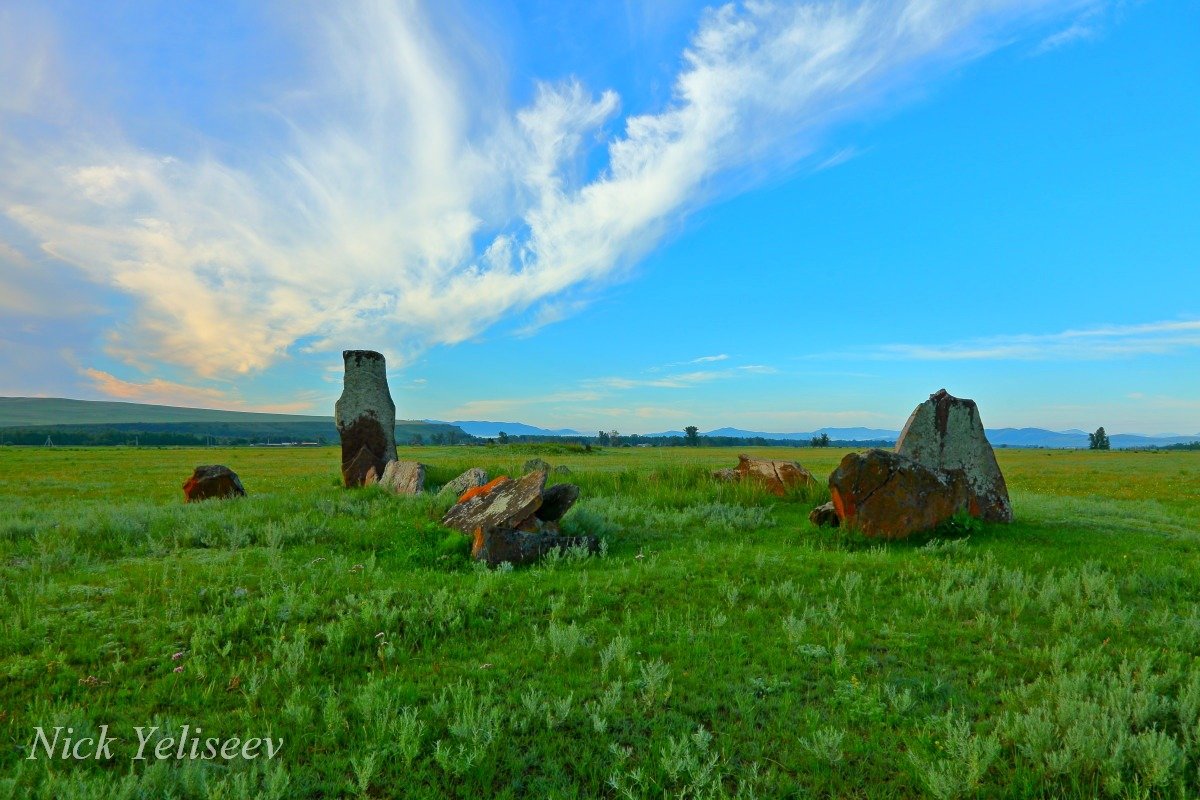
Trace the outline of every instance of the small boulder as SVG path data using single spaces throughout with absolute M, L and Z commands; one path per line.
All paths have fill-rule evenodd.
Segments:
M 488 484 L 487 472 L 481 468 L 473 467 L 460 475 L 441 488 L 438 495 L 451 494 L 457 497 L 471 489 Z
M 545 472 L 536 471 L 516 480 L 496 480 L 486 486 L 471 490 L 464 494 L 464 499 L 450 509 L 442 519 L 442 524 L 472 535 L 478 529 L 489 530 L 513 527 L 533 515 L 542 506 L 542 494 L 546 478 Z M 489 487 L 488 491 L 480 491 Z
M 561 519 L 577 500 L 580 494 L 580 487 L 573 484 L 565 483 L 555 485 L 548 488 L 543 492 L 542 503 L 535 513 L 537 519 L 547 522 L 556 522 Z
M 395 460 L 388 463 L 379 482 L 381 487 L 395 494 L 402 495 L 419 495 L 424 491 L 425 465 L 415 461 L 401 460 Z
M 185 502 L 194 502 L 207 499 L 246 496 L 246 492 L 243 487 L 237 474 L 227 467 L 222 465 L 197 466 L 192 475 L 182 486 L 185 496 Z
M 733 468 L 723 468 L 712 472 L 713 479 L 722 482 L 735 482 L 739 480 L 741 476 L 737 469 Z
M 473 531 L 472 555 L 475 560 L 485 562 L 492 568 L 506 562 L 518 567 L 534 563 L 553 550 L 563 551 L 582 546 L 593 554 L 599 552 L 599 540 L 592 536 L 563 536 L 547 532 L 531 533 L 509 528 L 496 528 L 490 529 L 478 528 Z
M 895 452 L 934 470 L 962 471 L 970 489 L 970 514 L 994 522 L 1012 522 L 1013 514 L 1005 481 L 985 432 L 976 403 L 972 400 L 956 398 L 943 389 L 933 394 L 912 413 L 898 439 Z
M 840 518 L 838 517 L 834 503 L 831 501 L 816 507 L 810 512 L 809 519 L 812 524 L 818 527 L 838 527 L 840 523 Z
M 525 462 L 522 472 L 527 474 L 532 472 L 539 471 L 549 473 L 551 469 L 551 464 L 540 458 L 534 458 Z
M 762 483 L 767 490 L 778 496 L 784 496 L 790 489 L 816 483 L 814 477 L 797 462 L 759 459 L 752 459 L 745 455 L 739 455 L 739 463 L 736 469 L 740 480 L 752 479 Z
M 907 457 L 893 452 L 875 449 L 865 453 L 849 453 L 830 476 L 829 485 L 836 514 L 842 525 L 861 531 L 865 536 L 892 539 L 905 538 L 914 533 L 933 529 L 959 512 L 969 510 L 971 503 L 971 492 L 964 474 L 959 470 L 935 470 Z

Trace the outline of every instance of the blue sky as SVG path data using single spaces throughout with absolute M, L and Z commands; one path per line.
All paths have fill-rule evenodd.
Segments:
M 375 348 L 388 355 L 393 392 L 401 417 L 519 421 L 553 427 L 647 432 L 696 425 L 786 432 L 828 426 L 898 427 L 914 405 L 939 387 L 979 401 L 987 425 L 1200 433 L 1200 6 L 1185 0 L 918 0 L 744 4 L 511 2 L 427 4 L 378 2 L 334 4 L 4 3 L 0 14 L 0 392 L 328 414 L 340 388 L 340 349 Z

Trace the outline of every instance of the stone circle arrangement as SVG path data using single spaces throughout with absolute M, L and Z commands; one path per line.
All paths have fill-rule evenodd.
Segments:
M 916 407 L 905 424 L 894 450 L 875 449 L 847 454 L 828 478 L 831 501 L 813 509 L 809 517 L 814 526 L 846 527 L 873 538 L 898 539 L 935 529 L 961 514 L 994 523 L 1009 523 L 1014 518 L 1007 487 L 973 400 L 953 397 L 944 388 Z M 548 474 L 569 475 L 570 469 L 535 458 L 525 462 L 520 478 L 490 477 L 484 469 L 473 467 L 440 488 L 439 494 L 458 498 L 440 522 L 471 537 L 471 557 L 490 566 L 532 564 L 553 551 L 599 552 L 600 544 L 596 536 L 570 536 L 560 533 L 559 522 L 580 497 L 580 487 L 567 482 L 546 487 Z M 420 462 L 398 459 L 395 444 L 395 406 L 388 388 L 384 355 L 370 350 L 343 350 L 345 368 L 344 389 L 335 406 L 335 420 L 341 441 L 341 471 L 344 487 L 377 486 L 396 495 L 422 494 L 427 470 Z M 756 459 L 740 454 L 738 466 L 712 472 L 714 481 L 752 483 L 779 497 L 818 485 L 813 475 L 796 461 Z M 247 495 L 237 474 L 224 465 L 198 466 L 183 487 L 186 502 Z

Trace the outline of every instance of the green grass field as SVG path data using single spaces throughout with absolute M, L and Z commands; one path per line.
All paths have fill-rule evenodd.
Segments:
M 532 454 L 570 467 L 584 494 L 563 527 L 604 537 L 602 556 L 553 559 L 533 568 L 488 572 L 469 562 L 465 538 L 437 524 L 449 501 L 339 488 L 336 449 L 0 449 L 0 798 L 502 797 L 574 798 L 1197 797 L 1200 784 L 1200 453 L 998 451 L 1018 520 L 1010 526 L 967 526 L 915 541 L 881 544 L 807 523 L 819 493 L 782 499 L 708 480 L 707 470 L 736 463 L 736 451 L 708 449 L 624 449 L 582 454 L 556 448 L 456 448 L 403 450 L 430 466 L 428 483 L 436 487 L 471 465 L 511 474 Z M 186 724 L 216 738 L 283 737 L 276 758 L 134 760 L 136 725 L 174 732 Z M 112 760 L 29 759 L 36 725 L 94 737 L 101 724 L 120 740 Z M 241 475 L 250 497 L 184 506 L 180 485 L 200 463 L 226 463 Z M 796 459 L 824 478 L 845 451 L 770 449 L 764 456 Z

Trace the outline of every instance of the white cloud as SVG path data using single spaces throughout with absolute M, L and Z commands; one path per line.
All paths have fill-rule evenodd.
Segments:
M 942 344 L 894 344 L 884 345 L 860 355 L 880 359 L 945 360 L 1096 360 L 1167 354 L 1183 350 L 1200 348 L 1200 320 L 1179 320 L 1130 325 L 1110 325 L 1078 330 L 1069 330 L 1051 334 L 1020 334 L 990 337 Z
M 92 368 L 81 369 L 81 374 L 91 382 L 94 389 L 106 397 L 124 401 L 176 406 L 279 413 L 307 413 L 312 410 L 317 396 L 311 392 L 302 393 L 305 399 L 284 403 L 252 404 L 231 396 L 224 390 L 212 387 L 199 387 L 157 378 L 142 382 L 124 380 L 104 371 Z
M 134 300 L 132 316 L 111 332 L 110 351 L 132 363 L 167 362 L 206 377 L 260 371 L 299 346 L 322 351 L 386 338 L 399 362 L 433 344 L 462 342 L 512 314 L 535 308 L 530 331 L 578 308 L 562 296 L 621 276 L 677 219 L 718 193 L 743 187 L 812 153 L 831 127 L 905 85 L 995 48 L 1019 31 L 1095 5 L 1094 0 L 906 0 L 848 3 L 747 2 L 706 11 L 685 55 L 670 104 L 658 113 L 626 117 L 615 137 L 604 133 L 619 111 L 619 98 L 610 90 L 596 94 L 574 81 L 541 84 L 530 106 L 511 112 L 487 70 L 461 56 L 462 44 L 415 4 L 378 1 L 315 6 L 310 25 L 317 32 L 313 60 L 321 69 L 269 108 L 284 124 L 234 148 L 215 141 L 199 152 L 160 152 L 111 131 L 106 108 L 66 114 L 67 124 L 47 128 L 67 109 L 51 33 L 8 12 L 0 70 L 0 211 L 52 254 Z M 598 175 L 583 168 L 595 142 L 605 138 L 607 160 Z M 57 110 L 40 128 L 19 123 L 42 107 Z M 674 378 L 684 386 L 705 378 Z

